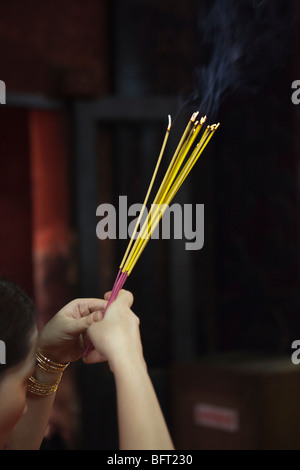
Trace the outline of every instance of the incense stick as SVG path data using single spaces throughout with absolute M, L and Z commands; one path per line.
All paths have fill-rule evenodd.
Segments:
M 129 244 L 125 253 L 122 261 L 120 265 L 120 269 L 122 269 L 128 254 L 133 242 L 135 236 L 139 225 L 143 214 L 150 195 L 155 179 L 161 162 L 165 149 L 170 132 L 171 126 L 171 117 L 169 114 L 168 119 L 169 120 L 167 130 L 165 136 L 160 153 L 150 184 L 142 206 L 142 208 L 133 233 Z
M 191 118 L 185 130 L 179 143 L 169 166 L 155 198 L 151 206 L 150 212 L 140 232 L 139 236 L 136 240 L 130 253 L 123 268 L 123 271 L 128 270 L 132 260 L 141 242 L 140 239 L 145 237 L 147 226 L 149 229 L 149 221 L 155 218 L 158 211 L 154 209 L 154 215 L 153 213 L 153 209 L 157 204 L 159 208 L 159 203 L 163 198 L 162 194 L 165 195 L 170 186 L 174 180 L 177 171 L 180 166 L 180 162 L 182 162 L 182 154 L 186 155 L 193 142 L 197 135 L 194 133 L 191 139 L 191 134 L 193 130 L 192 127 L 195 122 L 198 113 L 194 113 Z
M 151 181 L 146 194 L 142 208 L 129 243 L 119 268 L 110 297 L 104 312 L 104 316 L 109 306 L 116 298 L 136 264 L 163 215 L 195 164 L 205 149 L 220 124 L 208 125 L 202 135 L 197 145 L 192 149 L 198 135 L 199 135 L 206 120 L 206 116 L 197 121 L 198 111 L 192 115 L 192 116 L 178 144 L 168 168 L 162 182 L 152 203 L 151 208 L 146 219 L 143 224 L 136 239 L 135 238 L 151 192 L 165 151 L 171 128 L 171 117 L 168 115 L 168 125 L 161 149 Z M 90 343 L 83 356 L 85 358 L 94 346 Z
M 156 207 L 151 220 L 151 212 L 148 221 L 148 226 L 143 227 L 139 242 L 136 246 L 135 250 L 127 264 L 128 276 L 132 271 L 141 254 L 162 217 L 164 213 L 168 208 L 170 203 L 181 186 L 208 143 L 217 127 L 209 126 L 198 145 L 191 156 L 180 173 L 177 179 L 169 193 L 166 190 L 160 202 Z

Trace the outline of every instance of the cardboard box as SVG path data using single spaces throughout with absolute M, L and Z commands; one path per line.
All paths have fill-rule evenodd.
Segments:
M 172 365 L 170 378 L 171 392 L 171 428 L 176 448 L 194 450 L 228 449 L 279 450 L 300 449 L 300 365 L 294 365 L 289 357 L 266 357 L 222 356 L 193 363 L 176 363 Z

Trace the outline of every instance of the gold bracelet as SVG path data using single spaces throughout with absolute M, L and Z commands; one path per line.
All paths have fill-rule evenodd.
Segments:
M 36 354 L 37 366 L 41 368 L 43 370 L 50 373 L 63 373 L 70 363 L 65 363 L 63 364 L 55 362 L 46 357 L 39 349 Z
M 35 379 L 33 376 L 29 377 L 28 382 L 28 386 L 27 390 L 31 393 L 37 395 L 43 396 L 47 396 L 52 394 L 56 392 L 59 384 L 61 380 L 62 374 L 61 374 L 60 378 L 56 381 L 52 383 L 42 383 Z
M 70 363 L 58 363 L 51 360 L 38 350 L 36 354 L 37 366 L 44 371 L 48 373 L 59 374 L 59 379 L 54 382 L 50 383 L 44 383 L 40 382 L 32 376 L 28 379 L 28 391 L 33 394 L 42 396 L 46 396 L 52 394 L 56 392 L 62 377 L 62 374 L 69 364 Z

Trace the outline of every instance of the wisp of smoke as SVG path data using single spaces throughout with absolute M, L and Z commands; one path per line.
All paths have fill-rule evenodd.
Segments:
M 247 93 L 257 92 L 265 82 L 271 72 L 284 65 L 290 54 L 292 36 L 294 12 L 294 0 L 214 0 L 201 10 L 199 20 L 199 29 L 202 39 L 202 45 L 209 53 L 209 59 L 208 64 L 197 67 L 195 71 L 195 81 L 192 93 L 187 101 L 191 105 L 199 110 L 202 115 L 206 114 L 211 118 L 215 117 L 222 101 L 228 94 L 240 90 Z

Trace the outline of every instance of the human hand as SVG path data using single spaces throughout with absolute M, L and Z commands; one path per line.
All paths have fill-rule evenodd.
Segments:
M 111 370 L 114 370 L 116 364 L 130 360 L 143 359 L 142 347 L 139 328 L 139 318 L 134 314 L 130 308 L 133 302 L 133 296 L 129 291 L 121 290 L 117 297 L 108 308 L 104 318 L 99 321 L 92 322 L 87 331 L 87 335 L 95 348 L 84 358 L 84 363 L 93 363 L 105 360 L 108 360 Z M 110 293 L 104 296 L 108 301 Z
M 88 342 L 86 338 L 86 330 L 93 322 L 101 319 L 107 303 L 104 299 L 77 299 L 72 301 L 62 308 L 43 328 L 40 332 L 38 346 L 41 351 L 50 359 L 56 362 L 63 363 L 71 362 L 80 359 Z

